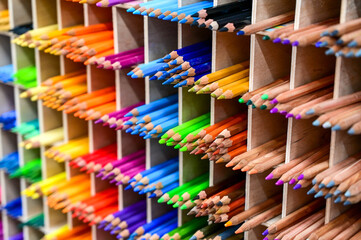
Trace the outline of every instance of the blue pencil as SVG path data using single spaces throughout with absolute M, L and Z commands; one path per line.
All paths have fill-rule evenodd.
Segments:
M 154 191 L 157 189 L 161 189 L 179 180 L 179 171 L 172 173 L 167 176 L 157 179 L 148 183 L 150 184 L 140 192 L 142 192 L 146 193 Z
M 157 126 L 147 133 L 149 134 L 153 134 L 162 133 L 168 131 L 168 130 L 173 128 L 173 127 L 177 126 L 178 122 L 178 118 L 176 118 L 164 123 Z
M 163 194 L 172 190 L 178 187 L 179 186 L 179 182 L 175 182 L 171 184 L 162 189 L 156 190 L 149 196 L 149 198 L 153 198 L 162 196 Z
M 175 163 L 173 162 L 178 162 L 178 160 L 177 158 L 173 158 L 169 160 L 167 160 L 167 161 L 152 167 L 152 168 L 145 170 L 139 173 L 131 179 L 130 179 L 128 183 L 134 182 L 138 182 L 139 181 L 144 177 L 156 171 L 169 165 Z
M 202 47 L 207 46 L 211 46 L 211 41 L 203 41 L 205 42 L 201 42 L 187 46 L 177 50 L 175 50 L 165 56 L 159 60 L 159 62 L 163 62 L 166 60 L 174 59 L 178 57 L 179 56 L 184 55 L 184 54 L 193 52 L 197 50 Z
M 169 106 L 162 108 L 164 109 L 157 110 L 148 114 L 141 119 L 135 124 L 143 123 L 147 123 L 155 120 L 158 119 L 167 114 L 170 114 L 178 111 L 178 103 L 176 103 Z
M 169 105 L 178 101 L 178 96 L 179 95 L 175 94 L 158 100 L 156 100 L 148 104 L 143 105 L 136 108 L 132 109 L 129 113 L 125 114 L 125 117 L 129 117 L 134 116 L 143 115 L 150 112 L 161 108 L 165 106 L 169 106 Z
M 180 165 L 176 162 L 174 163 L 156 171 L 144 177 L 139 181 L 135 184 L 135 186 L 146 185 L 153 181 L 154 181 L 161 178 L 162 176 L 178 171 L 178 165 Z

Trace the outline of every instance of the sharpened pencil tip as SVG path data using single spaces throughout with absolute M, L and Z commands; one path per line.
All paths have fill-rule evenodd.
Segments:
M 302 185 L 297 183 L 293 188 L 295 190 L 299 189 L 303 186 Z
M 157 196 L 155 195 L 157 194 L 153 193 L 149 195 L 149 198 L 155 198 Z
M 263 36 L 262 40 L 266 40 L 264 41 L 270 40 L 270 37 L 268 35 L 264 35 L 266 36 Z
M 326 187 L 329 188 L 333 187 L 335 184 L 335 183 L 332 179 L 327 185 Z
M 292 46 L 299 46 L 299 42 L 297 41 L 296 41 L 292 43 Z
M 353 204 L 349 201 L 347 200 L 346 200 L 343 205 L 345 206 Z
M 312 122 L 312 125 L 315 126 L 320 126 L 320 121 L 318 120 L 316 120 Z
M 347 46 L 351 48 L 357 47 L 357 42 L 354 40 L 350 42 Z
M 315 113 L 314 109 L 309 109 L 306 113 L 306 115 L 313 115 Z
M 346 191 L 345 194 L 346 197 L 351 197 L 351 192 L 350 191 Z
M 269 96 L 267 95 L 269 94 L 263 94 L 261 97 L 262 100 L 267 100 Z
M 245 32 L 241 30 L 237 32 L 237 34 L 238 36 L 246 34 L 245 33 Z
M 240 102 L 238 103 L 244 103 L 245 102 L 244 99 L 240 98 L 238 101 Z
M 272 104 L 277 104 L 278 102 L 276 98 L 272 100 L 269 102 Z
M 269 180 L 273 179 L 273 174 L 271 173 L 267 176 L 266 176 L 265 180 Z
M 340 190 L 336 190 L 333 194 L 335 196 L 339 195 L 341 192 Z
M 275 184 L 278 186 L 281 185 L 285 184 L 284 183 L 282 180 L 278 180 Z
M 233 225 L 234 224 L 230 221 L 229 221 L 225 223 L 225 227 L 229 227 Z
M 298 178 L 296 179 L 301 180 L 304 178 L 304 174 L 300 174 L 302 175 L 298 176 Z
M 326 129 L 331 128 L 331 126 L 332 126 L 330 122 L 326 121 L 328 122 L 326 122 L 321 126 Z
M 267 109 L 267 106 L 266 105 L 262 105 L 261 104 L 260 109 L 263 110 Z
M 314 198 L 318 198 L 323 196 L 323 191 L 322 190 L 320 191 L 316 194 L 315 193 Z
M 187 208 L 187 206 L 185 205 L 183 205 L 179 208 L 182 210 L 186 210 Z
M 248 100 L 246 104 L 247 105 L 252 105 L 252 101 L 250 100 Z
M 290 44 L 290 40 L 288 39 L 286 39 L 282 41 L 283 46 L 284 45 L 286 45 Z
M 331 128 L 333 131 L 337 131 L 341 130 L 341 127 L 338 125 L 336 125 Z
M 303 117 L 299 114 L 297 115 L 296 115 L 295 119 L 298 120 L 302 118 Z
M 280 43 L 282 40 L 279 38 L 277 38 L 273 40 L 273 43 Z
M 272 108 L 270 111 L 271 114 L 277 113 L 278 111 L 278 109 L 276 108 Z
M 196 236 L 192 236 L 189 240 L 197 240 L 197 237 Z
M 341 196 L 340 196 L 336 198 L 334 202 L 334 203 L 338 203 L 341 202 Z
M 223 27 L 218 30 L 220 32 L 228 32 L 228 28 Z
M 143 131 L 144 132 L 142 132 L 138 135 L 141 137 L 143 137 L 147 135 L 147 133 Z
M 155 13 L 153 12 L 152 12 L 147 16 L 151 17 L 155 17 Z
M 351 128 L 348 130 L 348 134 L 353 135 L 355 134 L 355 130 Z
M 337 30 L 335 30 L 330 33 L 329 34 L 329 35 L 334 36 L 338 35 L 339 31 Z
M 332 195 L 333 194 L 329 193 L 327 194 L 326 194 L 324 198 L 327 199 L 332 197 Z
M 296 181 L 293 177 L 289 182 L 289 184 L 293 185 Z
M 268 235 L 269 233 L 268 229 L 267 229 L 261 234 L 264 236 Z
M 325 36 L 329 36 L 329 32 L 327 31 L 325 31 L 321 33 L 321 37 Z
M 312 181 L 312 183 L 314 186 L 317 182 L 318 181 L 314 178 Z
M 295 116 L 293 114 L 289 113 L 287 113 L 286 118 L 293 118 Z
M 321 183 L 320 182 L 319 187 L 321 189 L 325 187 L 325 184 Z

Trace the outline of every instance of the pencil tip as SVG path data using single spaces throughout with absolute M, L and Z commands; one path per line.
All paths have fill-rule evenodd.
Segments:
M 277 104 L 278 102 L 276 98 L 272 100 L 269 102 L 272 104 Z
M 266 105 L 262 105 L 261 104 L 260 109 L 263 110 L 267 109 L 267 106 Z
M 355 134 L 355 130 L 352 128 L 351 128 L 348 130 L 348 134 L 353 135 Z
M 238 36 L 243 35 L 246 33 L 242 30 L 238 31 L 237 34 Z
M 295 116 L 293 114 L 289 113 L 287 113 L 286 118 L 293 118 Z
M 333 194 L 335 196 L 339 195 L 341 192 L 340 190 L 336 190 Z
M 325 184 L 321 183 L 320 182 L 319 187 L 321 189 L 325 187 Z
M 271 173 L 267 176 L 266 176 L 265 180 L 269 180 L 273 179 L 273 174 Z
M 281 39 L 279 38 L 277 38 L 273 40 L 273 43 L 280 43 L 281 41 Z
M 334 202 L 334 203 L 338 203 L 341 202 L 341 196 L 340 196 L 336 198 Z
M 278 109 L 276 108 L 272 108 L 270 111 L 271 114 L 277 113 L 278 111 Z
M 329 35 L 334 36 L 338 35 L 339 31 L 337 30 L 335 30 L 330 33 L 329 34 Z
M 224 27 L 221 28 L 217 31 L 222 32 L 228 32 L 228 28 Z
M 148 198 L 155 198 L 157 196 L 155 195 L 157 194 L 153 193 L 151 194 L 150 194 Z
M 138 135 L 141 137 L 143 137 L 147 135 L 147 133 L 143 131 L 144 132 L 142 132 Z
M 283 46 L 284 45 L 286 45 L 290 44 L 290 40 L 288 39 L 286 39 L 282 41 Z
M 316 194 L 315 193 L 314 198 L 318 198 L 323 196 L 323 191 L 322 190 L 320 191 Z
M 248 100 L 246 104 L 247 105 L 252 105 L 252 101 L 250 100 Z
M 295 190 L 299 189 L 303 186 L 302 185 L 297 183 L 293 188 Z
M 351 193 L 348 189 L 345 193 L 346 198 L 347 197 L 351 197 Z M 336 192 L 335 191 L 335 193 L 336 193 Z
M 267 229 L 261 234 L 264 236 L 268 235 L 269 233 L 268 229 Z
M 298 46 L 300 44 L 298 43 L 300 42 L 296 41 L 292 43 L 292 46 Z
M 275 184 L 278 186 L 281 185 L 285 184 L 284 183 L 282 180 L 278 180 Z
M 327 199 L 332 197 L 332 195 L 333 194 L 329 193 L 327 194 L 326 194 L 324 198 Z
M 225 223 L 225 227 L 229 227 L 233 225 L 234 224 L 230 221 L 229 221 Z
M 346 200 L 343 205 L 345 206 L 350 205 L 351 205 L 351 202 L 347 200 Z
M 313 115 L 315 113 L 314 109 L 309 109 L 306 113 L 306 115 Z
M 357 42 L 354 40 L 350 42 L 347 46 L 351 48 L 357 47 L 358 43 L 357 45 Z
M 240 102 L 238 103 L 244 103 L 245 102 L 244 99 L 240 98 L 238 101 Z
M 331 128 L 331 126 L 332 126 L 330 122 L 326 121 L 328 122 L 326 122 L 321 126 L 326 129 Z
M 315 126 L 320 126 L 320 121 L 318 120 L 316 120 L 312 122 L 312 125 Z
M 296 181 L 293 177 L 289 182 L 289 184 L 293 185 Z
M 318 181 L 314 178 L 312 181 L 312 183 L 314 186 L 317 182 Z
M 331 127 L 332 131 L 337 131 L 341 130 L 341 127 L 338 125 L 333 126 L 332 129 Z

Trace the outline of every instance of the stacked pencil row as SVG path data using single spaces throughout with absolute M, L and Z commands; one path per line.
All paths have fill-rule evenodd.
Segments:
M 361 164 L 360 157 L 360 153 L 356 153 L 344 160 L 336 164 L 329 168 L 324 169 L 317 174 L 312 180 L 311 184 L 313 185 L 312 189 L 307 194 L 312 194 L 316 193 L 314 196 L 315 198 L 320 197 L 330 198 L 333 197 L 335 198 L 334 202 L 336 203 L 343 202 L 344 205 L 348 205 L 357 203 L 361 201 L 360 181 L 359 166 Z
M 115 54 L 114 49 L 113 28 L 112 23 L 103 23 L 85 27 L 81 26 L 68 27 L 58 31 L 58 25 L 52 25 L 41 28 L 35 30 L 31 30 L 20 36 L 14 40 L 15 43 L 23 47 L 37 48 L 40 50 L 44 50 L 44 52 L 56 55 L 63 55 L 75 62 L 82 62 L 86 65 L 93 64 L 98 64 L 98 68 L 107 69 L 115 69 L 127 68 L 140 63 L 144 62 L 144 52 L 143 47 Z
M 232 217 L 244 211 L 245 196 L 244 186 L 245 188 L 245 181 L 239 182 L 239 176 L 237 177 L 232 177 L 204 190 L 199 192 L 193 199 L 194 203 L 196 204 L 188 213 L 188 215 L 195 215 L 195 217 L 208 216 L 208 223 L 219 223 L 228 221 Z
M 9 10 L 1 10 L 0 13 L 0 31 L 6 31 L 10 30 L 10 23 L 9 14 Z

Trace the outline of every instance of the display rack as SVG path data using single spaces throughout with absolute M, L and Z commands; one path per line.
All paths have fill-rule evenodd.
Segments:
M 0 10 L 9 8 L 11 27 L 26 23 L 33 22 L 35 28 L 57 23 L 62 28 L 81 24 L 90 25 L 103 22 L 113 21 L 115 44 L 115 51 L 119 52 L 145 46 L 145 62 L 156 59 L 175 49 L 206 39 L 212 39 L 212 71 L 216 71 L 242 61 L 250 59 L 250 90 L 255 90 L 281 77 L 290 75 L 290 87 L 294 88 L 327 75 L 335 74 L 334 98 L 361 90 L 361 60 L 356 58 L 348 59 L 324 55 L 324 49 L 318 49 L 313 46 L 305 47 L 293 47 L 262 40 L 262 35 L 238 36 L 234 33 L 221 33 L 128 13 L 121 4 L 112 8 L 99 8 L 94 5 L 83 5 L 63 0 L 9 0 L 0 2 Z M 179 123 L 183 122 L 210 111 L 212 124 L 220 121 L 239 112 L 248 112 L 248 150 L 254 148 L 282 134 L 287 134 L 285 162 L 289 162 L 323 143 L 330 143 L 330 167 L 361 149 L 361 136 L 351 136 L 344 132 L 331 132 L 327 129 L 313 127 L 310 120 L 285 119 L 282 115 L 271 115 L 268 111 L 244 107 L 235 100 L 216 100 L 206 95 L 199 95 L 188 93 L 187 88 L 176 89 L 171 86 L 162 86 L 160 81 L 151 81 L 147 79 L 132 79 L 125 74 L 131 69 L 124 69 L 115 71 L 103 70 L 70 61 L 66 58 L 50 55 L 36 49 L 23 48 L 11 43 L 14 36 L 6 33 L 0 35 L 0 65 L 13 63 L 15 70 L 32 65 L 37 66 L 38 84 L 50 77 L 83 68 L 87 73 L 88 93 L 107 86 L 116 86 L 117 98 L 117 108 L 120 109 L 143 100 L 149 102 L 178 92 L 179 100 Z M 188 153 L 181 153 L 164 145 L 160 145 L 156 139 L 143 140 L 142 138 L 101 126 L 43 106 L 41 102 L 32 102 L 28 99 L 22 99 L 18 96 L 24 89 L 16 85 L 0 83 L 0 113 L 16 108 L 18 124 L 24 122 L 39 118 L 41 132 L 63 126 L 65 133 L 64 143 L 80 136 L 89 136 L 90 151 L 94 151 L 117 141 L 119 158 L 141 149 L 146 149 L 146 164 L 147 168 L 179 155 L 180 183 L 186 182 L 209 170 L 211 184 L 216 183 L 233 174 L 239 174 L 240 179 L 246 177 L 246 210 L 278 192 L 283 192 L 282 218 L 314 198 L 306 194 L 306 189 L 294 190 L 286 184 L 282 187 L 264 179 L 269 172 L 253 175 L 245 175 L 226 168 L 221 164 L 210 163 Z M 295 29 L 332 17 L 340 17 L 340 23 L 361 17 L 361 0 L 253 0 L 252 23 L 295 9 Z M 23 218 L 13 219 L 2 212 L 5 239 L 20 231 L 17 227 L 19 223 L 41 212 L 45 213 L 45 227 L 38 229 L 26 226 L 23 231 L 26 240 L 38 240 L 43 235 L 67 223 L 70 227 L 79 223 L 70 216 L 49 208 L 46 204 L 47 198 L 35 200 L 22 196 L 23 210 Z M 68 178 L 81 173 L 62 163 L 58 163 L 44 156 L 45 147 L 38 150 L 26 150 L 17 147 L 22 137 L 9 132 L 1 131 L 0 138 L 0 157 L 17 149 L 20 154 L 20 165 L 40 156 L 42 160 L 43 178 L 47 178 L 65 170 Z M 1 171 L 0 175 L 3 204 L 19 196 L 29 184 L 25 179 L 9 179 L 7 174 Z M 167 205 L 159 204 L 153 199 L 147 199 L 147 216 L 148 222 L 170 209 Z M 143 197 L 131 191 L 124 192 L 122 186 L 119 186 L 119 209 L 123 208 Z M 329 199 L 325 202 L 327 223 L 346 209 Z M 112 186 L 91 174 L 91 194 Z M 267 223 L 246 233 L 245 240 L 263 239 L 260 233 L 266 229 Z M 108 233 L 92 226 L 93 240 L 116 239 Z M 179 224 L 186 222 L 191 218 L 179 210 Z M 179 0 L 179 6 L 191 4 L 198 0 Z M 214 6 L 231 1 L 225 0 L 214 0 Z

